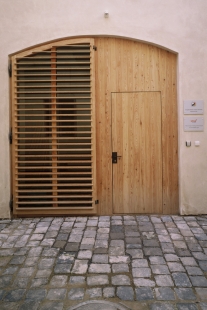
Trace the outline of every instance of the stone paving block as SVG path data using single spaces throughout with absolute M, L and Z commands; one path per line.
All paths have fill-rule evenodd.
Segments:
M 172 273 L 172 276 L 174 280 L 176 286 L 181 287 L 191 287 L 192 285 L 188 277 L 185 273 Z
M 25 268 L 20 268 L 19 273 L 18 271 L 18 276 L 21 277 L 31 277 L 33 274 L 35 270 L 35 268 L 33 267 L 27 267 Z
M 98 220 L 88 220 L 87 222 L 87 226 L 97 226 L 98 224 Z
M 55 262 L 55 259 L 53 258 L 43 258 L 39 261 L 38 268 L 41 269 L 48 269 L 52 268 Z
M 139 301 L 146 301 L 153 300 L 154 298 L 152 289 L 149 287 L 144 287 L 140 288 L 136 288 L 135 290 L 136 300 Z
M 130 231 L 129 229 L 125 231 L 125 236 L 128 237 L 140 237 L 140 233 L 137 231 Z
M 122 264 L 112 264 L 112 272 L 115 273 L 125 273 L 129 272 L 129 268 L 128 264 L 124 264 L 120 263 Z
M 151 268 L 152 268 L 152 272 L 155 274 L 170 274 L 168 267 L 165 265 L 152 265 Z
M 201 300 L 207 300 L 207 288 L 195 288 L 196 292 L 199 296 L 200 299 L 201 297 Z
M 109 280 L 107 275 L 102 275 L 98 276 L 91 276 L 87 277 L 87 285 L 91 286 L 102 285 L 107 285 L 109 284 Z
M 121 300 L 132 301 L 134 300 L 134 292 L 132 287 L 120 286 L 117 289 L 117 293 L 116 293 L 117 295 Z
M 43 239 L 40 245 L 46 247 L 44 246 L 51 247 L 52 247 L 55 241 L 55 239 L 45 239 L 47 238 Z M 62 247 L 64 247 L 64 242 L 60 244 L 62 244 L 61 248 Z
M 24 256 L 17 256 L 13 257 L 10 261 L 10 264 L 13 265 L 20 265 L 24 262 L 25 258 Z
M 38 255 L 37 257 L 30 257 L 26 259 L 24 265 L 25 267 L 29 267 L 36 266 L 38 263 L 39 259 Z
M 183 266 L 182 265 L 182 264 L 175 262 L 168 262 L 167 264 L 171 272 L 177 272 L 175 271 L 180 272 L 185 272 L 185 270 Z
M 113 239 L 119 240 L 119 239 L 123 240 L 124 238 L 124 234 L 122 233 L 110 233 L 110 238 Z
M 108 252 L 110 256 L 123 256 L 125 253 L 124 247 L 110 247 Z M 128 249 L 126 252 L 128 253 Z
M 54 288 L 56 289 L 51 289 L 49 290 L 47 295 L 46 298 L 46 299 L 51 300 L 61 300 L 65 299 L 67 291 L 66 289 L 60 288 Z
M 86 295 L 89 295 L 90 298 L 97 298 L 102 297 L 102 289 L 100 288 L 90 288 L 92 289 L 87 289 L 86 291 Z
M 77 260 L 79 259 L 75 260 L 74 267 L 73 265 L 72 273 L 79 274 L 85 274 L 87 272 L 88 266 L 88 260 Z
M 109 238 L 109 234 L 107 234 L 97 233 L 96 238 L 96 240 L 100 239 L 104 240 L 108 240 Z
M 59 251 L 58 249 L 52 248 L 44 248 L 43 253 L 42 251 L 42 256 L 49 257 L 56 257 L 58 255 Z
M 159 236 L 162 236 L 168 238 L 166 240 L 169 240 L 167 242 L 172 242 L 171 241 L 169 238 L 169 235 L 167 230 L 165 229 L 156 229 L 157 236 L 159 239 Z M 165 240 L 164 238 L 162 242 L 166 242 Z
M 74 254 L 70 254 L 70 253 L 65 252 L 63 253 L 57 257 L 57 261 L 56 259 L 57 264 L 72 264 L 74 261 L 74 256 L 75 256 Z
M 0 288 L 5 288 L 11 284 L 12 282 L 12 276 L 1 276 L 0 279 Z
M 170 275 L 157 275 L 156 277 L 155 275 L 155 280 L 157 285 L 163 287 L 175 286 L 174 285 L 174 284 Z
M 151 264 L 166 264 L 166 263 L 163 257 L 157 256 L 150 256 L 149 259 Z
M 164 254 L 170 253 L 173 254 L 175 253 L 175 248 L 174 250 L 173 244 L 169 243 L 161 243 L 161 247 Z
M 18 267 L 16 266 L 12 266 L 7 268 L 6 268 L 3 273 L 3 275 L 12 275 L 16 273 L 18 269 Z
M 46 289 L 31 289 L 27 291 L 26 295 L 26 299 L 34 300 L 35 301 L 39 301 L 45 299 L 47 293 Z
M 71 300 L 82 300 L 84 297 L 84 289 L 82 288 L 74 288 L 70 290 L 68 294 L 68 299 Z
M 37 301 L 37 302 L 26 300 L 28 301 L 24 301 L 21 305 L 19 309 L 20 310 L 29 310 L 27 309 L 32 310 L 37 310 L 39 306 L 40 302 Z
M 143 243 L 144 247 L 160 247 L 159 242 L 156 240 L 143 240 Z
M 192 257 L 181 257 L 180 259 L 184 266 L 197 266 L 197 264 L 194 258 Z
M 68 276 L 64 275 L 57 275 L 53 276 L 50 282 L 50 285 L 54 287 L 62 287 L 66 285 L 68 280 Z
M 189 275 L 199 276 L 204 274 L 203 273 L 201 269 L 197 267 L 193 267 L 187 266 L 185 267 Z
M 140 267 L 148 267 L 148 261 L 145 259 L 134 259 L 132 262 L 132 266 L 133 268 Z
M 89 230 L 85 230 L 84 234 L 84 238 L 86 238 L 90 237 L 91 238 L 95 238 L 96 235 L 96 231 Z
M 198 310 L 198 309 L 197 305 L 190 303 L 177 303 L 176 305 L 178 310 Z
M 29 250 L 28 257 L 40 256 L 43 249 L 42 247 L 35 247 L 37 248 L 32 248 Z
M 107 254 L 94 254 L 92 258 L 92 262 L 95 263 L 100 263 L 107 264 L 109 259 Z
M 135 286 L 140 287 L 155 287 L 155 282 L 152 280 L 147 279 L 143 278 L 134 278 L 133 281 Z
M 29 280 L 28 278 L 21 278 L 17 277 L 14 281 L 12 286 L 15 288 L 26 288 L 28 284 Z
M 134 278 L 140 277 L 143 278 L 147 277 L 151 277 L 151 269 L 149 268 L 132 268 L 132 274 Z
M 157 302 L 150 305 L 150 310 L 173 310 L 177 309 L 175 307 L 175 305 L 167 303 L 163 303 Z
M 103 288 L 103 296 L 106 298 L 111 298 L 115 297 L 115 288 L 113 287 L 105 287 L 107 288 Z
M 110 231 L 110 229 L 108 228 L 98 228 L 97 233 L 99 233 L 108 234 Z
M 54 273 L 59 274 L 70 273 L 72 265 L 73 264 L 56 264 L 54 269 Z
M 124 241 L 122 240 L 111 240 L 110 245 L 110 247 L 124 247 L 125 245 Z
M 129 256 L 109 256 L 109 261 L 111 264 L 120 263 L 126 263 L 126 264 L 130 262 L 130 260 Z
M 63 302 L 50 301 L 48 302 L 47 302 L 40 306 L 41 307 L 37 310 L 63 310 Z M 28 308 L 28 309 L 32 310 L 29 308 Z
M 163 254 L 160 248 L 156 247 L 158 248 L 146 248 L 144 247 L 143 249 L 145 256 L 162 256 Z
M 108 253 L 108 249 L 106 248 L 96 248 L 98 249 L 94 249 L 94 254 L 107 254 Z
M 139 249 L 127 249 L 126 252 L 128 254 L 133 258 L 131 259 L 137 259 L 141 258 L 142 260 L 143 256 L 143 251 Z
M 77 243 L 81 242 L 82 238 L 82 235 L 76 234 L 71 234 L 68 241 L 70 243 Z
M 104 227 L 105 228 L 109 228 L 110 226 L 110 222 L 99 222 L 98 225 L 99 228 Z
M 199 265 L 201 269 L 205 272 L 207 272 L 207 262 L 205 261 L 199 261 Z
M 175 250 L 177 255 L 179 256 L 177 257 L 188 257 L 186 256 L 191 257 L 192 256 L 190 251 L 188 250 L 176 248 Z
M 169 235 L 158 235 L 158 238 L 161 243 L 171 243 L 171 239 L 170 239 Z
M 79 243 L 67 243 L 65 247 L 65 251 L 70 252 L 75 252 L 79 250 Z
M 44 285 L 48 284 L 49 279 L 47 278 L 36 278 L 32 280 L 30 288 L 36 288 L 46 286 Z
M 161 287 L 159 288 L 155 288 L 156 298 L 157 300 L 170 301 L 175 300 L 175 297 L 174 292 L 171 288 L 167 287 Z
M 92 251 L 90 250 L 82 250 L 78 252 L 78 254 L 77 258 L 80 259 L 91 259 L 92 255 Z
M 89 268 L 89 273 L 109 273 L 111 272 L 111 268 L 110 264 L 101 264 L 95 263 L 97 264 L 92 263 Z
M 71 276 L 70 279 L 69 283 L 72 284 L 84 284 L 85 282 L 85 277 L 81 276 Z
M 195 294 L 194 293 L 192 288 L 175 288 L 175 292 L 178 298 L 178 299 L 185 300 L 195 300 L 196 298 Z
M 55 241 L 55 244 L 54 242 L 53 247 L 58 248 L 64 248 L 66 244 L 66 241 Z
M 203 303 L 203 302 L 199 304 L 201 309 L 203 310 L 207 310 L 207 303 Z
M 39 241 L 43 239 L 44 238 L 44 234 L 33 234 L 30 239 L 30 241 Z
M 100 240 L 96 240 L 95 243 L 95 248 L 108 248 L 108 241 L 107 240 L 103 240 L 99 239 Z
M 199 252 L 200 251 L 201 253 L 202 249 L 199 244 L 194 244 L 196 243 L 190 244 L 192 243 L 187 243 L 189 250 L 193 252 Z
M 194 287 L 207 287 L 207 281 L 206 277 L 202 276 L 190 276 L 190 279 Z
M 168 262 L 179 262 L 180 260 L 178 256 L 174 254 L 164 254 L 165 260 Z
M 111 281 L 113 286 L 114 285 L 130 285 L 130 278 L 128 276 L 124 275 L 115 275 L 117 276 L 112 276 Z
M 26 291 L 25 289 L 16 289 L 18 290 L 14 290 L 7 292 L 7 293 L 4 298 L 4 301 L 15 302 L 22 300 L 23 297 Z
M 207 255 L 204 254 L 200 252 L 192 252 L 192 254 L 197 260 L 202 261 L 207 261 Z
M 50 276 L 52 272 L 52 270 L 48 269 L 44 270 L 38 270 L 35 276 L 35 278 L 39 278 L 43 277 L 47 278 L 45 277 L 50 277 Z

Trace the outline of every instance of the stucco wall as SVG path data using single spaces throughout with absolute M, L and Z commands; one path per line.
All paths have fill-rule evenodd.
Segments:
M 204 107 L 204 132 L 183 132 L 183 99 L 203 99 L 206 106 L 207 100 L 207 21 L 206 17 L 207 11 L 207 0 L 105 0 L 101 1 L 93 0 L 28 0 L 0 0 L 0 40 L 1 44 L 0 53 L 0 139 L 1 146 L 0 159 L 0 218 L 9 217 L 10 183 L 10 160 L 8 134 L 9 130 L 9 89 L 8 66 L 8 55 L 31 46 L 60 38 L 83 35 L 107 35 L 127 37 L 153 43 L 178 53 L 178 81 L 179 145 L 179 182 L 180 210 L 181 214 L 202 214 L 207 213 L 207 109 Z M 189 149 L 185 145 L 185 140 L 191 140 L 192 145 Z M 200 147 L 193 146 L 195 139 L 200 141 Z M 109 10 L 109 18 L 104 18 L 104 10 Z

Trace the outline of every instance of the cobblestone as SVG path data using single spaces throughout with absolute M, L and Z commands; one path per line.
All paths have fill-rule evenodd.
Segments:
M 25 310 L 45 310 L 49 309 L 60 310 L 68 310 L 71 304 L 93 299 L 113 299 L 122 302 L 135 302 L 138 308 L 145 304 L 144 309 L 207 309 L 207 216 L 201 216 L 138 216 L 124 215 L 126 216 L 76 217 L 22 219 L 7 221 L 0 221 L 0 309 Z

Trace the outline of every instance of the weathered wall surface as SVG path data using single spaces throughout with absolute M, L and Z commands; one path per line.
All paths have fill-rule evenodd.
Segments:
M 207 100 L 206 84 L 207 80 L 207 21 L 206 17 L 207 9 L 207 0 L 196 1 L 192 0 L 109 0 L 100 1 L 94 0 L 58 0 L 46 0 L 42 1 L 32 0 L 28 1 L 22 0 L 0 0 L 0 38 L 1 42 L 0 55 L 0 139 L 1 146 L 0 159 L 0 218 L 9 217 L 10 183 L 10 155 L 8 138 L 9 128 L 9 90 L 8 67 L 8 55 L 31 46 L 60 38 L 87 35 L 106 35 L 126 37 L 148 42 L 161 46 L 178 53 L 178 81 L 179 145 L 179 184 L 180 210 L 181 214 L 196 214 L 207 213 L 207 110 L 204 108 L 204 132 L 183 132 L 183 100 L 190 99 L 203 99 L 206 106 Z M 191 140 L 192 146 L 188 148 L 184 145 L 186 140 Z M 109 18 L 104 18 L 104 10 L 109 11 Z M 193 146 L 196 140 L 200 141 L 200 147 Z

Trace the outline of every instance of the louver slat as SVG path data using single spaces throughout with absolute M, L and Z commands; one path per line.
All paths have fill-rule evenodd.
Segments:
M 83 213 L 87 208 L 89 213 L 95 213 L 94 201 L 96 200 L 95 187 L 95 146 L 94 105 L 93 101 L 94 89 L 92 81 L 93 71 L 92 42 L 77 44 L 55 45 L 45 51 L 37 50 L 22 56 L 13 56 L 14 71 L 13 78 L 13 97 L 12 101 L 14 141 L 13 150 L 13 189 L 15 214 L 53 214 Z

